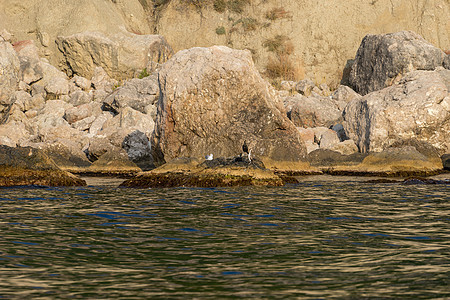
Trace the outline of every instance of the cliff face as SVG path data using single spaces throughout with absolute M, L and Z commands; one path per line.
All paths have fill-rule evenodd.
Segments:
M 151 32 L 147 15 L 140 1 L 136 0 L 79 0 L 75 1 L 69 0 L 31 0 L 27 1 L 13 0 L 0 0 L 0 30 L 5 29 L 14 35 L 13 41 L 30 39 L 35 40 L 40 49 L 40 54 L 50 60 L 53 65 L 59 65 L 63 58 L 55 42 L 58 36 L 66 36 L 86 31 L 98 31 L 106 34 L 126 30 L 134 33 L 143 34 Z
M 443 49 L 450 49 L 450 24 L 448 16 L 450 15 L 450 0 L 350 0 L 344 1 L 334 0 L 322 1 L 300 0 L 222 0 L 200 1 L 173 0 L 160 11 L 156 18 L 157 33 L 165 36 L 175 51 L 195 46 L 206 46 L 222 44 L 241 49 L 246 48 L 251 50 L 256 64 L 261 71 L 268 71 L 273 77 L 280 73 L 297 80 L 307 76 L 319 84 L 325 82 L 333 86 L 338 84 L 342 76 L 347 60 L 353 58 L 360 42 L 365 35 L 410 30 L 417 32 L 434 45 Z
M 361 40 L 365 35 L 408 30 L 415 31 L 439 48 L 450 49 L 450 0 L 351 0 L 343 1 L 333 0 L 323 1 L 299 0 L 115 0 L 31 0 L 26 2 L 17 0 L 0 0 L 0 29 L 6 29 L 15 35 L 14 40 L 32 39 L 36 41 L 43 56 L 47 57 L 54 66 L 63 61 L 55 42 L 58 35 L 66 36 L 85 31 L 99 31 L 108 35 L 124 29 L 131 32 L 142 34 L 155 33 L 163 35 L 176 51 L 196 46 L 226 45 L 238 49 L 249 49 L 258 68 L 272 78 L 296 79 L 311 78 L 318 84 L 326 82 L 333 87 L 340 82 L 347 60 L 353 58 Z

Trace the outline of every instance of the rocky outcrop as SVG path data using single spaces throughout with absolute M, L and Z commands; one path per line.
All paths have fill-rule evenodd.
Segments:
M 171 48 L 162 36 L 156 35 L 139 35 L 127 32 L 121 32 L 114 34 L 106 35 L 99 32 L 83 32 L 68 36 L 59 36 L 56 41 L 59 49 L 63 54 L 65 59 L 67 73 L 82 76 L 88 78 L 92 77 L 96 67 L 102 67 L 108 75 L 118 80 L 136 77 L 143 72 L 151 73 L 162 63 L 164 63 L 173 53 Z
M 404 31 L 395 33 L 376 35 L 367 35 L 362 41 L 357 53 L 351 70 L 349 79 L 350 85 L 355 91 L 363 95 L 385 88 L 399 81 L 404 75 L 415 70 L 433 70 L 444 65 L 445 53 L 428 42 L 419 35 L 410 31 Z
M 179 52 L 163 65 L 159 73 L 159 86 L 161 87 L 155 131 L 153 136 L 154 156 L 159 163 L 179 157 L 202 158 L 212 153 L 215 157 L 232 157 L 242 152 L 242 145 L 246 140 L 254 155 L 269 158 L 272 162 L 281 161 L 303 164 L 306 149 L 297 130 L 287 117 L 282 103 L 271 86 L 263 80 L 254 66 L 249 51 L 234 50 L 223 46 L 216 46 L 209 48 L 194 48 Z
M 67 172 L 60 170 L 54 162 L 43 151 L 29 147 L 23 148 L 12 148 L 4 145 L 0 145 L 0 186 L 42 185 L 45 186 L 81 186 L 86 185 L 85 181 L 78 178 Z
M 345 124 L 345 129 L 349 137 L 355 141 L 361 152 L 380 152 L 399 141 L 413 139 L 426 142 L 438 149 L 441 154 L 449 152 L 450 146 L 449 134 L 450 130 L 450 97 L 449 92 L 450 70 L 442 69 L 434 71 L 416 71 L 409 73 L 395 85 L 366 95 L 349 103 L 344 112 Z

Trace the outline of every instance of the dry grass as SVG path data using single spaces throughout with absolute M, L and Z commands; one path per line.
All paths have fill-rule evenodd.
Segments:
M 276 7 L 278 8 L 274 8 L 266 12 L 265 17 L 269 20 L 274 21 L 278 19 L 288 18 L 292 18 L 292 14 L 281 7 Z

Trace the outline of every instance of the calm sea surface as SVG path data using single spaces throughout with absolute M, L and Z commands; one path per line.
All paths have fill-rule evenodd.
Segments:
M 0 298 L 150 299 L 197 299 L 266 298 L 275 299 L 368 298 L 450 299 L 450 185 L 417 185 L 365 183 L 355 178 L 316 176 L 303 178 L 301 183 L 284 187 L 135 189 L 122 189 L 114 186 L 115 182 L 93 182 L 95 186 L 80 188 L 14 188 L 0 189 Z

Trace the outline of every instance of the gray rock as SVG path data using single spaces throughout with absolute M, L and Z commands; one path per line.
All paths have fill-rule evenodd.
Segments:
M 143 132 L 136 130 L 127 135 L 123 141 L 122 148 L 127 152 L 129 159 L 138 165 L 141 169 L 146 170 L 150 169 L 154 167 L 152 155 L 151 150 L 151 144 L 147 136 Z
M 445 53 L 440 49 L 433 46 L 416 33 L 409 31 L 403 31 L 401 32 L 377 35 L 367 35 L 363 40 L 358 50 L 349 78 L 350 86 L 357 92 L 363 95 L 385 88 L 397 82 L 407 73 L 416 70 L 433 70 L 443 65 L 446 57 Z
M 129 107 L 146 114 L 146 107 L 150 105 L 154 105 L 159 96 L 159 88 L 156 76 L 149 76 L 142 79 L 135 78 L 125 82 L 123 86 L 118 88 L 110 95 L 105 99 L 104 104 L 108 109 L 118 114 L 124 107 Z
M 415 139 L 429 143 L 443 154 L 450 151 L 450 142 L 449 136 L 450 128 L 450 98 L 449 94 L 450 70 L 443 69 L 435 71 L 415 71 L 408 74 L 397 84 L 379 91 L 373 92 L 359 99 L 351 101 L 346 108 L 344 114 L 345 121 L 344 126 L 349 137 L 354 140 L 361 152 L 380 152 L 396 142 L 408 139 Z
M 316 87 L 314 82 L 308 79 L 305 79 L 300 81 L 296 84 L 295 88 L 298 93 L 307 97 L 310 96 L 314 88 Z

